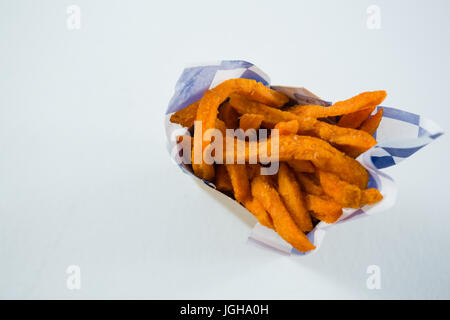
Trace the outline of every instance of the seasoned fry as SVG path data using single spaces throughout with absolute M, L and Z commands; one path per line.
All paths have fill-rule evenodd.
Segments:
M 260 175 L 261 170 L 261 166 L 258 164 L 248 164 L 246 165 L 247 171 L 247 175 L 249 179 L 250 180 L 251 180 L 256 177 Z
M 230 178 L 226 169 L 225 165 L 219 164 L 216 167 L 215 184 L 217 189 L 224 192 L 229 192 L 233 191 L 233 189 Z
M 336 116 L 350 113 L 376 106 L 382 103 L 386 96 L 386 92 L 382 90 L 381 91 L 365 92 L 346 100 L 338 102 L 329 107 L 318 106 L 314 105 L 300 106 L 296 106 L 289 109 L 290 112 L 300 116 L 307 116 L 317 118 L 324 118 L 330 116 Z
M 360 130 L 367 132 L 371 135 L 373 135 L 376 131 L 381 121 L 383 114 L 383 110 L 385 109 L 380 109 L 376 114 L 372 116 L 362 123 L 362 124 L 359 129 Z
M 300 229 L 304 232 L 310 232 L 313 228 L 311 218 L 308 212 L 307 212 L 303 203 L 303 196 L 297 181 L 294 174 L 285 163 L 281 163 L 279 168 L 278 177 L 278 190 L 286 207 L 291 215 L 293 219 Z
M 323 221 L 327 223 L 333 223 L 337 221 L 342 214 L 342 208 L 335 202 L 331 199 L 326 199 L 315 195 L 307 194 L 305 197 L 306 206 L 309 211 L 311 211 L 312 216 L 317 219 Z
M 200 101 L 198 101 L 193 103 L 187 107 L 178 111 L 171 115 L 170 120 L 171 122 L 179 124 L 184 127 L 191 127 L 194 123 L 199 105 Z
M 296 172 L 296 176 L 302 188 L 305 192 L 313 195 L 320 196 L 324 195 L 324 191 L 322 188 L 315 180 L 311 175 L 298 172 Z
M 350 208 L 360 208 L 361 193 L 361 189 L 356 186 L 344 181 L 339 179 L 336 175 L 322 170 L 318 170 L 318 174 L 320 181 L 320 183 L 325 193 L 332 198 L 339 204 L 343 207 Z
M 274 229 L 274 227 L 273 222 L 271 217 L 267 212 L 262 205 L 256 198 L 253 197 L 250 199 L 245 200 L 243 204 L 257 219 L 260 224 L 269 228 Z
M 249 129 L 253 129 L 257 130 L 259 129 L 264 118 L 262 115 L 256 114 L 246 114 L 242 115 L 239 121 L 239 127 L 245 131 Z M 231 105 L 227 104 L 231 109 Z
M 383 197 L 380 192 L 376 189 L 375 188 L 371 188 L 369 189 L 363 190 L 361 198 L 361 202 L 360 202 L 359 206 L 369 205 L 374 204 L 382 200 L 384 198 Z
M 374 106 L 369 108 L 357 111 L 352 113 L 344 114 L 340 119 L 337 124 L 338 126 L 343 127 L 356 129 L 357 128 L 366 120 L 368 119 L 373 111 L 376 107 L 377 106 Z
M 288 165 L 297 172 L 300 172 L 311 173 L 315 172 L 315 169 L 311 162 L 312 161 L 302 160 L 290 160 L 292 161 L 288 161 Z
M 249 181 L 247 176 L 246 165 L 244 164 L 226 164 L 226 168 L 230 178 L 233 188 L 235 198 L 238 202 L 242 203 L 249 198 L 251 194 Z
M 299 122 L 296 120 L 292 120 L 290 121 L 284 122 L 280 122 L 276 124 L 274 129 L 278 129 L 279 130 L 279 134 L 282 135 L 296 134 L 299 130 Z
M 317 168 L 334 173 L 341 179 L 356 185 L 362 189 L 366 189 L 369 178 L 368 174 L 364 167 L 358 162 L 338 150 L 325 141 L 313 137 L 293 135 L 287 136 L 279 136 L 279 161 L 302 160 L 307 160 L 312 162 Z M 249 161 L 249 158 L 256 157 L 263 155 L 270 154 L 270 149 L 271 143 L 269 138 L 267 142 L 257 143 L 257 148 L 251 148 L 247 142 L 245 145 L 245 161 Z M 229 155 L 224 150 L 224 157 L 227 156 L 230 158 L 236 157 L 236 144 L 233 154 Z M 257 154 L 253 154 L 255 149 Z
M 298 227 L 290 215 L 283 203 L 277 191 L 270 185 L 270 179 L 266 176 L 259 176 L 252 180 L 251 187 L 252 195 L 261 202 L 264 208 L 271 216 L 275 229 L 280 236 L 298 250 L 302 252 L 306 252 L 315 249 L 315 247 Z

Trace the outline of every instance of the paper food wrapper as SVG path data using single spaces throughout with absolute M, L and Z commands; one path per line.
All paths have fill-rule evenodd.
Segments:
M 339 220 L 333 224 L 319 222 L 312 231 L 306 234 L 310 241 L 315 245 L 316 249 L 307 253 L 302 253 L 298 251 L 280 237 L 276 232 L 257 223 L 254 227 L 249 237 L 252 242 L 290 254 L 296 254 L 301 255 L 310 254 L 318 250 L 327 229 L 346 222 L 387 210 L 393 206 L 396 200 L 397 190 L 393 179 L 381 171 L 381 169 L 393 166 L 410 156 L 443 134 L 441 128 L 432 121 L 421 116 L 392 107 L 380 106 L 374 112 L 381 108 L 384 108 L 383 117 L 375 136 L 379 143 L 356 159 L 367 169 L 370 174 L 369 188 L 377 188 L 383 196 L 383 200 L 373 205 L 367 205 L 359 209 L 345 209 Z M 175 137 L 188 130 L 179 125 L 171 123 L 169 119 L 172 113 L 184 108 L 201 98 L 205 91 L 214 87 L 226 80 L 234 78 L 242 78 L 253 79 L 270 87 L 270 80 L 267 75 L 251 63 L 244 61 L 221 61 L 214 63 L 189 67 L 184 70 L 176 85 L 174 94 L 166 111 L 165 125 L 169 152 L 173 155 L 174 150 L 177 150 Z M 284 93 L 299 104 L 311 104 L 327 106 L 332 103 L 320 99 L 305 88 L 297 87 L 271 86 L 271 88 Z M 197 179 L 188 166 L 181 164 L 180 168 L 186 173 Z M 214 183 L 202 180 L 216 192 Z

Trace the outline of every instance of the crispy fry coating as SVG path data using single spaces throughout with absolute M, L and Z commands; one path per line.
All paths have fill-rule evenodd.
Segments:
M 198 101 L 193 103 L 187 107 L 178 111 L 171 115 L 170 120 L 172 123 L 176 123 L 179 124 L 184 127 L 191 127 L 194 123 L 199 105 L 200 101 Z
M 369 189 L 363 190 L 361 198 L 361 201 L 359 206 L 369 205 L 374 204 L 382 200 L 384 198 L 383 197 L 380 192 L 376 189 L 375 188 L 371 188 Z
M 272 229 L 274 229 L 274 227 L 273 222 L 271 217 L 267 212 L 262 205 L 256 198 L 253 197 L 250 199 L 245 200 L 243 204 L 247 210 L 251 212 L 257 219 L 260 224 Z
M 315 181 L 315 177 L 309 174 L 302 173 L 300 172 L 296 172 L 296 176 L 302 188 L 306 193 L 318 196 L 320 196 L 324 195 L 324 191 L 318 182 Z
M 360 208 L 361 193 L 361 189 L 356 186 L 344 181 L 339 179 L 335 174 L 321 170 L 318 170 L 318 174 L 320 181 L 320 183 L 325 193 L 332 198 L 339 204 L 343 207 L 350 208 Z
M 380 90 L 382 91 L 365 92 L 346 100 L 338 102 L 329 107 L 318 106 L 314 105 L 300 106 L 296 106 L 288 110 L 296 115 L 303 116 L 307 116 L 317 118 L 324 118 L 330 116 L 336 116 L 350 113 L 369 108 L 375 106 L 379 105 L 385 99 L 386 95 L 386 91 Z
M 217 189 L 223 192 L 229 192 L 233 191 L 233 189 L 230 178 L 226 169 L 225 165 L 219 164 L 216 165 L 215 184 Z
M 204 133 L 208 130 L 214 128 L 217 116 L 219 105 L 227 99 L 234 91 L 247 97 L 274 107 L 282 107 L 290 98 L 265 86 L 261 83 L 251 79 L 231 79 L 223 82 L 214 88 L 207 91 L 205 93 L 200 101 L 195 120 L 201 122 L 202 126 L 201 130 L 195 126 L 194 131 L 194 143 L 193 154 L 199 154 L 201 149 L 202 156 L 205 149 L 209 144 L 209 141 L 203 141 Z M 193 162 L 193 171 L 199 177 L 206 180 L 212 181 L 214 177 L 214 168 L 212 164 L 207 164 L 201 159 L 200 163 Z
M 230 178 L 236 200 L 242 204 L 246 200 L 251 196 L 249 180 L 247 175 L 246 166 L 245 164 L 225 164 L 226 168 Z
M 264 118 L 262 115 L 256 114 L 245 114 L 240 117 L 239 123 L 239 127 L 245 131 L 249 129 L 253 129 L 257 130 L 259 129 Z M 230 108 L 232 108 L 230 104 Z
M 338 126 L 343 127 L 356 129 L 357 128 L 366 120 L 368 119 L 373 111 L 376 107 L 377 106 L 374 106 L 369 108 L 357 111 L 352 113 L 344 114 L 340 119 L 337 124 Z
M 308 194 L 305 197 L 306 206 L 309 211 L 311 211 L 312 216 L 317 219 L 323 221 L 327 223 L 333 223 L 337 221 L 342 214 L 342 209 L 340 205 L 335 202 L 331 199 L 328 199 L 314 195 Z
M 247 175 L 249 179 L 250 180 L 251 180 L 256 177 L 260 175 L 261 170 L 261 166 L 258 164 L 248 164 L 246 165 L 247 171 Z
M 296 120 L 292 120 L 290 121 L 284 122 L 280 122 L 275 125 L 274 129 L 278 129 L 279 130 L 279 134 L 282 135 L 296 134 L 299 130 L 299 122 Z
M 340 127 L 323 122 L 310 117 L 300 117 L 290 112 L 276 109 L 254 101 L 250 101 L 239 95 L 234 94 L 230 96 L 230 105 L 235 108 L 239 114 L 247 114 L 245 113 L 259 114 L 264 117 L 263 124 L 265 127 L 272 128 L 281 122 L 288 122 L 293 125 L 292 120 L 297 120 L 298 124 L 298 133 L 318 137 L 331 143 L 344 146 L 351 146 L 359 150 L 364 151 L 369 149 L 376 144 L 376 140 L 371 135 L 359 130 Z
M 282 198 L 283 202 L 291 215 L 293 219 L 298 226 L 303 232 L 307 232 L 312 231 L 313 227 L 310 215 L 305 208 L 303 201 L 303 196 L 297 181 L 294 174 L 285 163 L 280 163 L 278 174 L 278 191 Z
M 315 249 L 315 247 L 309 240 L 303 232 L 301 231 L 292 218 L 284 205 L 278 193 L 270 183 L 270 179 L 266 176 L 261 176 L 254 178 L 251 184 L 252 195 L 261 202 L 264 208 L 271 216 L 275 229 L 280 236 L 298 250 L 302 252 L 306 252 Z
M 315 167 L 327 171 L 334 173 L 341 179 L 356 185 L 362 189 L 366 189 L 369 178 L 369 175 L 363 166 L 353 158 L 349 157 L 329 144 L 325 141 L 314 137 L 294 135 L 288 135 L 279 137 L 278 159 L 280 162 L 294 160 L 307 160 L 312 162 Z M 271 154 L 271 138 L 266 141 L 245 143 L 245 155 L 242 155 L 247 163 L 251 157 L 253 158 Z M 231 154 L 226 150 L 224 150 L 224 157 L 236 159 L 237 142 L 235 138 L 235 142 L 234 150 L 230 150 Z M 256 147 L 248 145 L 256 143 Z
M 373 135 L 376 131 L 381 121 L 383 114 L 383 110 L 385 109 L 379 109 L 376 114 L 372 116 L 362 123 L 362 124 L 359 129 L 360 130 L 367 132 L 371 135 Z
M 315 169 L 311 162 L 312 161 L 302 160 L 290 160 L 292 161 L 288 161 L 288 165 L 297 172 L 302 172 L 311 173 L 315 172 Z

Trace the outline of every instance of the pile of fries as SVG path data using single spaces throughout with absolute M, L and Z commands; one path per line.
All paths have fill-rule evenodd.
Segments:
M 193 130 L 192 155 L 203 154 L 213 140 L 205 138 L 205 133 L 210 129 L 218 129 L 229 139 L 233 139 L 233 144 L 238 142 L 239 138 L 226 136 L 228 129 L 256 130 L 263 129 L 271 130 L 264 143 L 245 141 L 245 149 L 225 149 L 223 157 L 235 159 L 233 163 L 218 160 L 213 163 L 192 161 L 192 171 L 200 178 L 214 183 L 218 190 L 233 197 L 257 218 L 262 225 L 273 229 L 284 239 L 299 251 L 306 252 L 316 248 L 306 236 L 320 220 L 330 224 L 336 222 L 342 214 L 342 208 L 357 208 L 379 202 L 383 198 L 377 189 L 368 189 L 369 173 L 355 158 L 378 143 L 373 136 L 382 118 L 383 108 L 372 115 L 375 109 L 386 97 L 386 91 L 365 92 L 347 100 L 338 102 L 328 107 L 316 105 L 297 105 L 285 95 L 251 79 L 230 79 L 205 92 L 200 100 L 173 114 L 170 121 Z M 273 132 L 277 132 L 277 172 L 271 175 L 263 174 L 263 169 L 268 164 L 260 160 L 263 152 L 267 152 L 268 141 L 275 138 Z M 252 157 L 258 160 L 252 164 Z

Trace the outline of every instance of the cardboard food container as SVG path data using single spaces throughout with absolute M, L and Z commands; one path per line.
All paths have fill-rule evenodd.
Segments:
M 363 217 L 385 211 L 392 207 L 395 203 L 397 190 L 393 179 L 381 170 L 393 166 L 407 158 L 443 134 L 442 129 L 432 121 L 421 116 L 396 108 L 384 106 L 378 106 L 374 113 L 382 107 L 384 110 L 382 120 L 374 136 L 379 143 L 362 154 L 356 159 L 366 168 L 370 175 L 368 188 L 377 188 L 383 196 L 383 200 L 373 205 L 367 205 L 357 209 L 344 208 L 343 213 L 337 222 L 330 224 L 321 221 L 307 235 L 310 241 L 316 246 L 315 250 L 304 253 L 298 251 L 285 241 L 273 230 L 256 223 L 249 237 L 252 242 L 290 254 L 307 255 L 318 250 L 326 232 L 329 228 Z M 165 124 L 168 152 L 175 158 L 178 149 L 176 138 L 189 130 L 169 121 L 171 114 L 188 106 L 202 97 L 205 91 L 214 87 L 226 80 L 236 78 L 254 79 L 275 90 L 286 94 L 298 104 L 304 105 L 311 104 L 329 106 L 330 102 L 322 100 L 306 89 L 301 87 L 270 86 L 270 80 L 268 76 L 253 64 L 245 61 L 219 61 L 214 63 L 189 67 L 184 70 L 177 82 L 174 94 L 170 101 L 166 113 Z M 182 163 L 178 166 L 186 173 L 197 179 L 190 166 Z M 212 192 L 219 192 L 213 183 L 203 180 L 210 188 Z M 231 197 L 229 201 L 235 201 Z

